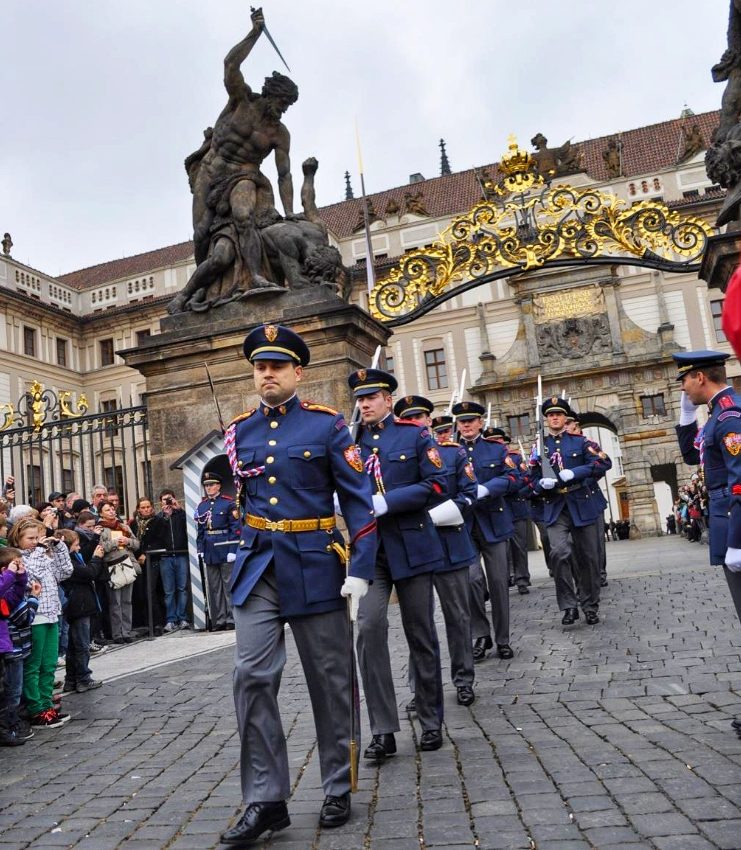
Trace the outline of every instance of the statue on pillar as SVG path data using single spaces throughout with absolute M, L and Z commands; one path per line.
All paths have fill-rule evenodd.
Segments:
M 720 60 L 711 70 L 714 82 L 728 82 L 722 96 L 720 123 L 713 135 L 712 144 L 705 155 L 706 171 L 710 179 L 729 191 L 715 223 L 720 226 L 738 219 L 741 202 L 741 0 L 730 0 L 729 21 L 727 34 L 728 44 Z
M 231 49 L 224 60 L 224 83 L 229 99 L 213 127 L 205 130 L 203 144 L 184 161 L 193 197 L 194 254 L 197 267 L 184 290 L 169 303 L 167 312 L 178 313 L 187 310 L 202 310 L 260 292 L 279 291 L 332 281 L 340 287 L 345 274 L 339 253 L 328 245 L 326 230 L 316 211 L 314 185 L 317 162 L 312 157 L 304 162 L 303 215 L 293 212 L 294 191 L 290 165 L 290 135 L 280 118 L 299 96 L 296 84 L 278 71 L 266 78 L 261 92 L 256 94 L 246 81 L 240 69 L 266 26 L 261 8 L 252 11 L 252 28 L 245 38 Z M 279 194 L 285 216 L 278 212 L 271 183 L 261 171 L 262 162 L 273 153 L 275 157 Z

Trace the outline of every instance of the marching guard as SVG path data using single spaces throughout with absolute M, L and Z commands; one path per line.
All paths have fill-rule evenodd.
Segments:
M 507 553 L 508 540 L 514 535 L 512 516 L 503 496 L 517 491 L 521 485 L 521 473 L 500 442 L 482 436 L 484 409 L 479 403 L 466 401 L 455 404 L 452 408 L 461 436 L 461 443 L 467 454 L 477 478 L 478 501 L 465 521 L 474 544 L 482 558 L 486 578 L 477 559 L 470 569 L 471 611 L 474 661 L 483 661 L 493 645 L 489 624 L 486 616 L 485 597 L 487 585 L 490 597 L 492 623 L 499 658 L 510 659 L 514 654 L 510 645 L 509 572 Z
M 412 419 L 432 429 L 447 476 L 447 498 L 428 510 L 443 545 L 444 560 L 432 578 L 444 617 L 451 667 L 451 677 L 457 693 L 457 703 L 467 706 L 476 701 L 473 686 L 475 678 L 471 631 L 469 576 L 469 566 L 479 558 L 465 524 L 464 516 L 477 500 L 477 480 L 466 452 L 458 443 L 440 437 L 437 428 L 442 426 L 449 438 L 453 420 L 448 416 L 430 419 L 434 404 L 425 397 L 413 395 L 400 399 L 394 407 L 395 414 L 402 419 Z M 414 680 L 414 665 L 410 662 L 410 682 Z M 406 709 L 417 710 L 413 700 Z
M 600 527 L 598 521 L 604 510 L 604 498 L 596 492 L 599 488 L 596 479 L 611 467 L 611 460 L 595 444 L 589 443 L 583 435 L 570 434 L 566 429 L 566 419 L 572 412 L 565 398 L 552 397 L 543 402 L 541 408 L 549 429 L 542 448 L 558 477 L 535 477 L 534 492 L 543 497 L 543 515 L 550 546 L 550 565 L 553 570 L 558 607 L 563 613 L 562 625 L 572 625 L 579 617 L 578 604 L 583 609 L 587 625 L 599 624 L 600 583 Z M 577 571 L 575 592 L 572 575 L 572 563 Z
M 226 430 L 225 446 L 240 492 L 241 538 L 231 579 L 236 635 L 234 696 L 241 741 L 241 785 L 246 810 L 236 825 L 222 834 L 221 842 L 237 846 L 290 824 L 286 802 L 290 789 L 286 741 L 280 718 L 278 697 L 281 675 L 286 659 L 284 623 L 290 624 L 306 678 L 315 722 L 322 782 L 326 797 L 319 816 L 322 827 L 345 824 L 350 815 L 350 741 L 353 729 L 358 728 L 353 669 L 353 651 L 344 596 L 356 607 L 373 575 L 376 545 L 376 528 L 370 487 L 360 455 L 341 414 L 324 406 L 299 400 L 295 392 L 311 354 L 303 339 L 285 326 L 263 325 L 247 335 L 242 349 L 252 365 L 260 406 L 237 417 Z M 336 526 L 332 492 L 336 491 L 352 543 L 349 576 L 345 577 L 344 542 Z
M 700 464 L 704 471 L 704 481 L 709 497 L 709 550 L 711 566 L 722 567 L 738 616 L 741 621 L 741 396 L 728 385 L 725 369 L 728 354 L 710 350 L 677 353 L 673 355 L 678 371 L 677 380 L 681 382 L 680 422 L 676 428 L 680 449 L 687 464 Z M 697 406 L 702 404 L 708 405 L 709 417 L 703 428 L 697 429 Z M 741 716 L 732 721 L 732 725 L 741 738 Z
M 236 559 L 236 550 L 239 542 L 240 530 L 239 516 L 232 498 L 221 493 L 222 477 L 214 472 L 205 472 L 201 478 L 206 495 L 196 508 L 194 515 L 197 532 L 197 551 L 204 564 L 208 593 L 209 613 L 213 630 L 234 629 L 234 624 L 229 587 L 232 564 Z M 220 545 L 228 542 L 233 540 L 233 546 Z
M 370 368 L 354 371 L 347 381 L 357 399 L 362 423 L 358 441 L 367 473 L 373 489 L 373 503 L 378 523 L 378 548 L 373 582 L 368 593 L 360 602 L 357 645 L 359 663 L 373 739 L 364 754 L 366 759 L 380 763 L 396 753 L 395 734 L 400 728 L 388 646 L 388 605 L 392 587 L 396 590 L 404 630 L 415 671 L 415 706 L 421 727 L 420 750 L 438 750 L 442 745 L 443 699 L 439 649 L 433 616 L 433 574 L 444 565 L 444 552 L 428 510 L 447 493 L 447 476 L 440 453 L 427 428 L 414 422 L 395 419 L 392 410 L 392 394 L 398 386 L 394 376 L 382 370 Z

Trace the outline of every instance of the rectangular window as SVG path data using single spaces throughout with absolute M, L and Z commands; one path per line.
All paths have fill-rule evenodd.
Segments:
M 106 436 L 113 437 L 117 436 L 118 432 L 116 410 L 117 412 L 117 403 L 115 399 L 101 401 L 101 412 L 109 415 L 104 418 Z
M 43 498 L 42 493 L 42 488 L 41 466 L 26 464 L 26 486 L 28 497 L 28 504 L 32 505 L 36 505 L 42 502 Z M 16 502 L 20 501 L 16 497 Z
M 644 418 L 655 416 L 666 416 L 666 411 L 663 394 L 655 394 L 657 395 L 644 396 L 640 397 L 642 408 L 642 414 Z
M 710 301 L 711 311 L 716 339 L 717 342 L 726 342 L 727 339 L 722 329 L 722 321 L 723 299 L 719 300 L 714 300 Z
M 444 349 L 432 349 L 424 352 L 424 356 L 427 379 L 428 389 L 433 390 L 444 389 L 448 387 L 448 381 Z
M 509 431 L 510 435 L 513 439 L 529 435 L 530 431 L 530 417 L 528 413 L 517 416 L 509 416 L 508 421 Z
M 66 494 L 75 491 L 74 476 L 74 470 L 62 468 L 62 491 Z
M 684 199 L 694 199 L 699 198 L 699 189 L 694 189 L 692 190 L 688 190 L 683 192 Z
M 67 356 L 67 347 L 68 343 L 67 339 L 56 337 L 56 352 L 57 364 L 65 367 L 68 365 Z
M 112 467 L 108 466 L 104 468 L 104 476 L 106 487 L 115 489 L 119 496 L 122 506 L 124 501 L 123 474 L 122 468 L 119 464 Z
M 99 341 L 100 351 L 100 356 L 101 366 L 106 366 L 114 364 L 114 356 L 113 339 L 105 339 Z
M 141 346 L 143 342 L 151 336 L 151 329 L 143 329 L 136 331 L 136 343 L 137 347 Z
M 385 371 L 393 375 L 395 374 L 394 356 L 390 354 L 385 354 Z
M 36 329 L 24 326 L 23 330 L 24 350 L 24 354 L 27 356 L 36 357 Z

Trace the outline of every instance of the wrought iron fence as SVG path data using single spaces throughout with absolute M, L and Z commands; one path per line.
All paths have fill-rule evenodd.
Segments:
M 70 403 L 70 392 L 56 394 L 35 382 L 17 405 L 3 405 L 4 422 L 0 422 L 0 476 L 4 483 L 11 474 L 15 479 L 15 502 L 34 504 L 44 500 L 52 491 L 77 492 L 88 498 L 94 485 L 99 484 L 115 488 L 125 508 L 130 514 L 138 497 L 151 494 L 152 484 L 147 431 L 147 410 L 145 406 L 106 409 L 96 413 L 88 413 L 87 401 L 81 395 L 73 408 Z

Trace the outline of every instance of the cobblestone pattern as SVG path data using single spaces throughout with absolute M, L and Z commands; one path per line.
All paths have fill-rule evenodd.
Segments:
M 398 755 L 378 769 L 361 765 L 359 792 L 353 797 L 353 817 L 345 828 L 320 831 L 316 819 L 323 798 L 307 694 L 292 645 L 282 687 L 282 706 L 292 772 L 291 828 L 252 846 L 277 850 L 417 850 L 471 847 L 496 850 L 733 850 L 741 848 L 741 741 L 729 731 L 731 716 L 741 713 L 741 632 L 722 577 L 702 564 L 706 552 L 677 541 L 655 541 L 662 552 L 677 551 L 669 568 L 612 580 L 603 597 L 603 623 L 561 628 L 550 583 L 540 581 L 529 596 L 512 596 L 514 660 L 507 662 L 492 658 L 477 667 L 477 701 L 470 709 L 456 706 L 453 687 L 446 683 L 446 746 L 438 752 L 420 754 L 415 747 L 420 728 L 403 716 Z M 93 692 L 64 699 L 74 719 L 59 730 L 40 730 L 24 747 L 0 750 L 0 848 L 78 848 L 86 850 L 200 850 L 218 846 L 218 834 L 239 814 L 238 747 L 231 694 L 231 651 L 223 650 L 127 677 Z M 406 704 L 406 649 L 395 608 L 391 628 L 399 705 Z M 645 545 L 635 550 L 648 559 L 654 549 Z

